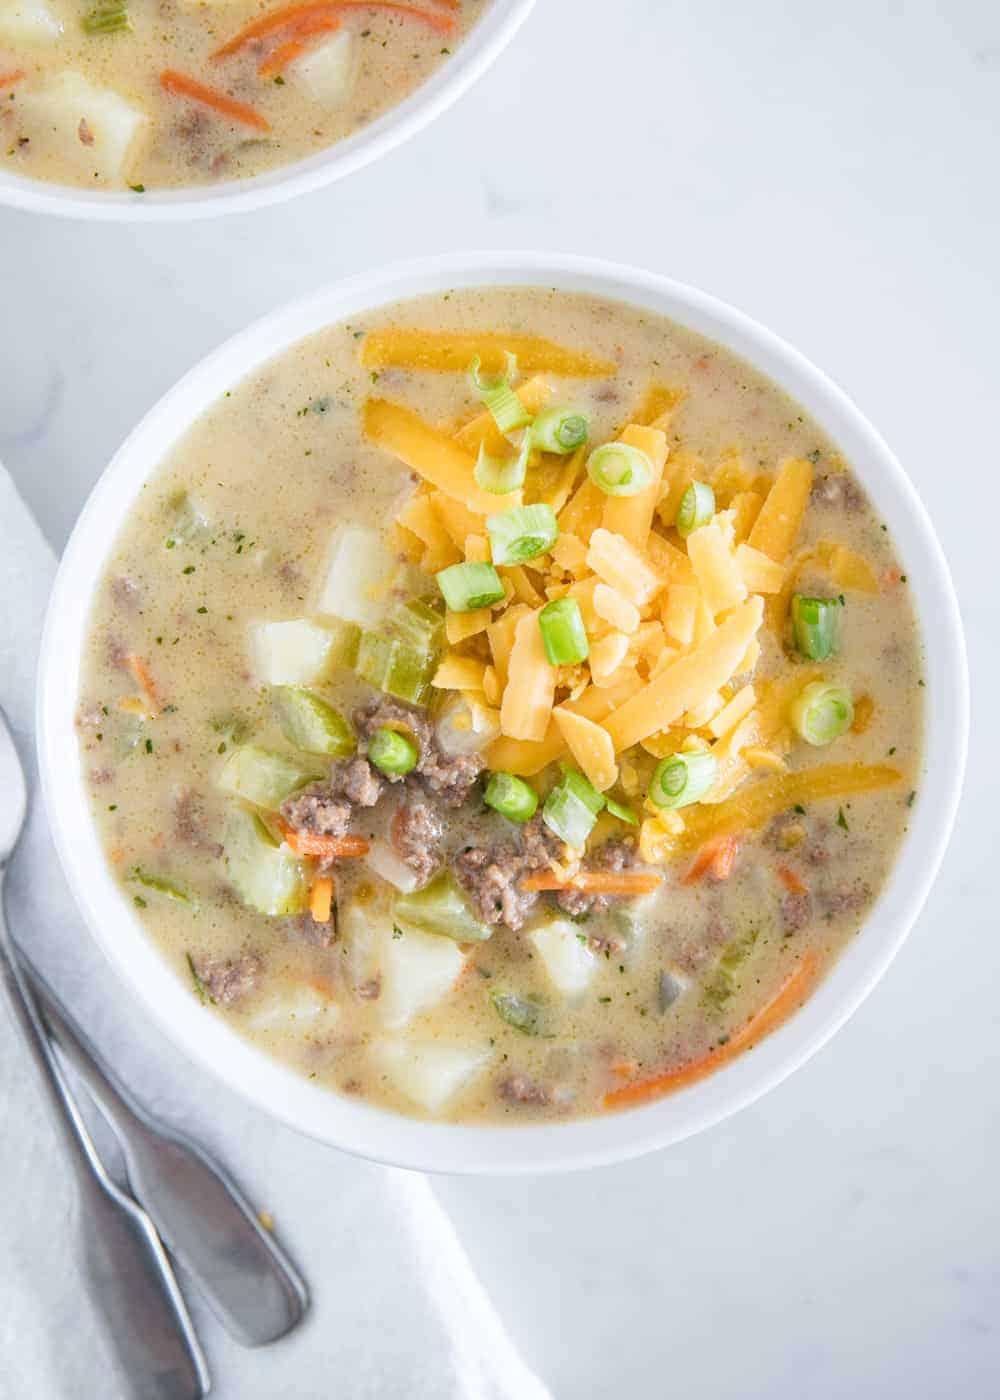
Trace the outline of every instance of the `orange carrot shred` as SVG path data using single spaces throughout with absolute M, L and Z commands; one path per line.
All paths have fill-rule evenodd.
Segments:
M 324 0 L 320 3 L 302 3 L 282 7 L 247 25 L 213 53 L 213 59 L 218 60 L 236 53 L 254 40 L 268 37 L 305 18 L 322 14 L 337 16 L 345 11 L 361 7 L 368 9 L 382 9 L 419 19 L 443 34 L 451 33 L 455 22 L 448 16 L 407 3 L 399 3 L 395 0 Z
M 789 892 L 798 895 L 808 894 L 808 887 L 801 879 L 796 872 L 787 866 L 779 866 L 776 871 L 777 876 Z
M 142 691 L 145 698 L 147 710 L 151 717 L 157 717 L 161 712 L 162 707 L 159 700 L 157 688 L 147 664 L 143 658 L 136 654 L 130 654 L 127 659 L 128 668 Z M 123 704 L 120 708 L 127 708 Z
M 270 123 L 252 107 L 174 70 L 165 70 L 160 75 L 160 84 L 165 91 L 173 95 L 190 99 L 208 107 L 220 114 L 262 131 L 270 130 Z
M 863 734 L 869 728 L 874 716 L 875 705 L 871 695 L 864 694 L 855 702 L 854 711 L 854 717 L 851 727 L 851 732 L 855 734 Z
M 819 969 L 819 955 L 809 950 L 789 973 L 770 1001 L 761 1008 L 725 1043 L 710 1051 L 700 1059 L 666 1072 L 613 1089 L 604 1096 L 604 1106 L 610 1108 L 642 1103 L 695 1083 L 717 1070 L 773 1031 L 797 1009 L 812 989 Z
M 333 888 L 333 879 L 326 877 L 316 878 L 312 886 L 310 894 L 310 912 L 314 923 L 329 923 L 331 915 Z
M 20 69 L 16 69 L 4 73 L 0 73 L 0 89 L 14 86 L 18 82 L 22 80 L 26 75 L 24 70 Z
M 262 77 L 271 77 L 282 72 L 308 48 L 307 39 L 314 35 L 333 32 L 340 27 L 340 20 L 326 14 L 319 14 L 311 17 L 306 17 L 291 26 L 292 37 L 277 46 L 258 66 L 258 74 Z
M 280 823 L 283 839 L 296 854 L 316 856 L 328 859 L 344 859 L 364 856 L 369 851 L 369 843 L 365 838 L 351 835 L 338 837 L 297 830 L 285 823 Z
M 661 882 L 661 876 L 636 872 L 581 871 L 566 881 L 549 872 L 529 876 L 520 883 L 523 890 L 533 892 L 576 890 L 588 893 L 626 896 L 653 893 Z
M 730 877 L 739 848 L 739 839 L 735 834 L 729 833 L 717 837 L 706 843 L 699 851 L 692 865 L 680 881 L 683 885 L 695 884 L 709 874 L 716 880 L 722 881 Z

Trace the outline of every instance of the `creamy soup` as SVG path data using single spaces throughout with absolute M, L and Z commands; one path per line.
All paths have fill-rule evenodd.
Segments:
M 396 105 L 448 61 L 489 0 L 415 0 L 411 3 L 347 0 L 287 4 L 253 0 L 27 0 L 0 0 L 0 158 L 11 170 L 43 180 L 86 188 L 146 191 L 250 177 L 307 157 L 349 136 Z
M 79 702 L 80 751 L 107 860 L 151 937 L 206 1010 L 319 1084 L 407 1114 L 453 1120 L 514 1122 L 605 1113 L 670 1092 L 724 1067 L 796 1010 L 863 924 L 889 873 L 916 797 L 921 750 L 922 652 L 909 591 L 888 531 L 836 447 L 789 397 L 742 360 L 676 324 L 615 303 L 531 288 L 456 292 L 401 304 L 315 334 L 238 384 L 188 432 L 144 488 L 112 550 L 92 611 Z

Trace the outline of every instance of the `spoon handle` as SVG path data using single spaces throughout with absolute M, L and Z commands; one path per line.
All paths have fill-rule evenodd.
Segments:
M 308 1306 L 305 1287 L 291 1262 L 263 1227 L 233 1181 L 198 1145 L 158 1121 L 134 1099 L 23 952 L 19 956 L 58 1049 L 73 1068 L 116 1133 L 122 1148 L 132 1190 L 150 1215 L 170 1251 L 199 1286 L 222 1323 L 243 1345 L 256 1346 L 273 1342 L 296 1326 Z
M 122 1393 L 136 1400 L 199 1400 L 211 1390 L 207 1366 L 170 1264 L 149 1217 L 108 1177 L 46 1039 L 35 1004 L 22 977 L 6 924 L 3 900 L 3 866 L 0 866 L 0 978 L 10 1012 L 37 1069 L 37 1081 L 49 1104 L 78 1185 L 80 1243 L 86 1286 L 104 1317 L 119 1366 Z

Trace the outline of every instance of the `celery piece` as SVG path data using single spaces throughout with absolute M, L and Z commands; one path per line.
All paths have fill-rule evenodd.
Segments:
M 285 845 L 277 843 L 259 816 L 248 809 L 234 803 L 229 807 L 224 836 L 225 859 L 230 882 L 244 904 L 262 914 L 273 917 L 293 915 L 304 911 L 308 904 L 308 883 L 302 863 Z
M 181 885 L 167 877 L 147 871 L 138 865 L 129 870 L 127 878 L 129 882 L 140 886 L 145 890 L 161 896 L 171 901 L 188 907 L 194 912 L 198 907 L 198 900 Z
M 397 897 L 394 907 L 394 917 L 397 922 L 423 931 L 451 938 L 458 942 L 484 942 L 491 937 L 493 929 L 475 918 L 451 876 L 444 873 L 423 889 Z
M 205 535 L 211 526 L 207 516 L 193 498 L 187 492 L 181 491 L 172 495 L 167 503 L 171 516 L 171 524 L 168 539 L 172 542 L 190 543 Z M 95 15 L 105 13 L 101 9 L 91 12 Z
M 405 701 L 416 704 L 425 703 L 436 664 L 435 654 L 420 650 L 396 638 L 373 632 L 362 633 L 355 669 L 358 675 L 376 688 Z
M 429 603 L 420 599 L 412 599 L 407 602 L 399 604 L 391 610 L 386 621 L 386 630 L 389 634 L 419 651 L 438 653 L 444 642 L 444 618 L 440 611 Z
M 322 774 L 302 767 L 294 761 L 280 754 L 251 745 L 245 745 L 236 749 L 226 761 L 219 775 L 218 787 L 229 795 L 241 798 L 266 810 L 277 810 L 287 797 Z
M 86 14 L 81 22 L 85 32 L 89 34 L 111 33 L 132 30 L 132 25 L 126 5 L 117 0 L 110 3 L 100 4 Z
M 529 1035 L 542 1035 L 543 1008 L 538 1003 L 510 992 L 495 989 L 491 994 L 490 999 L 499 1016 L 509 1025 L 522 1033 Z
M 331 669 L 353 669 L 356 663 L 361 635 L 361 629 L 357 624 L 340 619 L 330 618 L 325 625 L 332 635 L 333 641 L 329 662 Z
M 307 753 L 340 758 L 352 754 L 356 745 L 354 733 L 345 718 L 332 706 L 316 694 L 302 687 L 286 686 L 275 688 L 274 696 L 280 725 L 285 738 L 296 748 Z

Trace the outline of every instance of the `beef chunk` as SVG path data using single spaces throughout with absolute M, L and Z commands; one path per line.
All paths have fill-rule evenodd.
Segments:
M 502 842 L 490 847 L 470 847 L 455 857 L 454 869 L 457 880 L 469 894 L 478 917 L 488 923 L 502 923 L 515 932 L 521 928 L 537 903 L 538 894 L 520 889 L 520 881 L 524 875 L 544 868 L 554 856 L 562 851 L 562 844 L 537 816 L 522 828 L 520 849 L 509 842 Z
M 419 782 L 429 794 L 439 797 L 448 806 L 457 807 L 463 804 L 485 766 L 485 760 L 479 752 L 448 757 L 440 749 L 429 718 L 422 712 L 390 698 L 382 697 L 357 710 L 354 715 L 354 725 L 365 743 L 379 727 L 400 728 L 411 734 L 417 745 L 419 753 L 417 765 L 409 780 Z
M 192 789 L 185 789 L 175 794 L 173 803 L 175 835 L 180 842 L 191 847 L 204 850 L 217 857 L 222 854 L 223 848 L 221 844 L 211 840 L 206 830 L 202 797 Z
M 335 765 L 331 774 L 331 789 L 352 804 L 368 808 L 375 806 L 383 791 L 383 780 L 367 759 L 359 756 Z
M 254 989 L 263 969 L 263 960 L 258 954 L 248 953 L 234 959 L 211 958 L 204 956 L 192 958 L 192 965 L 198 978 L 213 1001 L 224 1006 L 232 1004 Z
M 817 903 L 822 913 L 831 919 L 842 915 L 859 913 L 867 907 L 872 897 L 871 888 L 863 883 L 850 886 L 823 889 L 817 892 Z
M 440 848 L 443 834 L 443 823 L 436 809 L 418 793 L 414 793 L 399 808 L 393 820 L 391 831 L 392 844 L 397 854 L 416 875 L 420 888 L 428 883 L 441 864 Z
M 781 897 L 779 907 L 783 931 L 787 935 L 795 934 L 807 924 L 811 913 L 812 901 L 808 892 L 787 891 Z
M 499 1081 L 497 1085 L 497 1092 L 500 1098 L 512 1104 L 541 1106 L 549 1104 L 553 1098 L 547 1088 L 521 1073 L 514 1073 Z
M 288 799 L 282 804 L 281 814 L 293 829 L 337 837 L 344 835 L 349 827 L 352 811 L 351 803 L 337 795 L 329 784 L 315 784 L 303 792 Z
M 585 863 L 584 869 L 620 872 L 629 869 L 635 862 L 635 844 L 626 838 L 616 838 L 607 842 L 599 848 L 589 862 Z M 556 902 L 563 911 L 573 917 L 582 917 L 589 914 L 606 912 L 620 896 L 590 894 L 577 890 L 565 890 L 556 895 Z
M 847 473 L 833 473 L 819 476 L 814 482 L 811 493 L 812 504 L 839 508 L 850 514 L 855 514 L 865 507 L 865 499 L 859 487 Z

